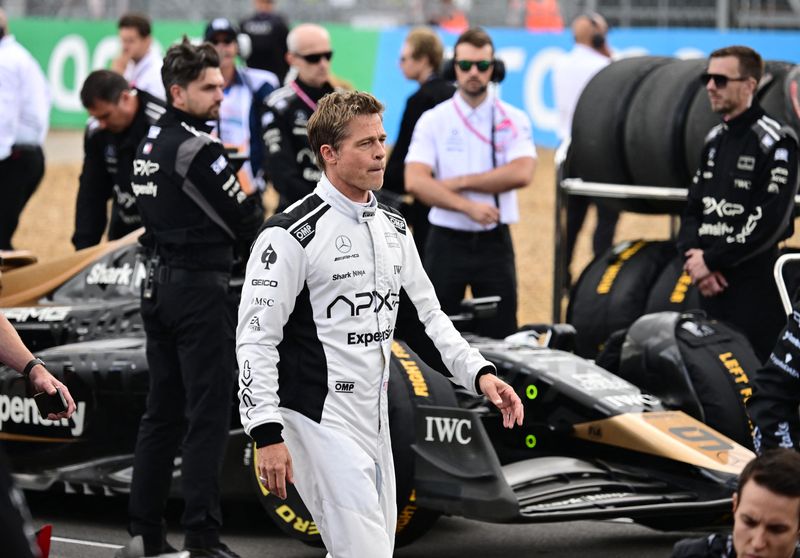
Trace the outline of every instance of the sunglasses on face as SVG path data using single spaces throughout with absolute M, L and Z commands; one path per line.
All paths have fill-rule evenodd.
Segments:
M 332 60 L 333 54 L 332 50 L 325 52 L 309 54 L 302 55 L 304 54 L 294 53 L 299 57 L 303 59 L 307 62 L 311 64 L 315 64 L 320 62 L 323 58 L 328 61 Z
M 483 72 L 487 71 L 493 64 L 493 60 L 482 60 L 478 61 L 466 60 L 459 60 L 455 63 L 462 71 L 466 72 L 470 71 L 473 65 L 477 66 L 478 71 Z
M 728 82 L 735 81 L 746 81 L 749 77 L 740 77 L 736 78 L 730 77 L 724 75 L 718 74 L 703 73 L 700 77 L 700 80 L 703 85 L 708 85 L 709 80 L 713 80 L 715 87 L 720 89 L 725 88 L 728 84 Z
M 211 38 L 210 42 L 215 45 L 220 44 L 224 44 L 228 45 L 233 43 L 235 41 L 235 37 L 228 36 L 222 36 Z

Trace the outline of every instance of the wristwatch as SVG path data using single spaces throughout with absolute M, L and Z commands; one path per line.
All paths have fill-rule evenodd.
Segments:
M 45 366 L 45 364 L 43 360 L 39 358 L 34 358 L 28 362 L 21 373 L 27 378 L 32 370 L 36 365 L 40 365 Z

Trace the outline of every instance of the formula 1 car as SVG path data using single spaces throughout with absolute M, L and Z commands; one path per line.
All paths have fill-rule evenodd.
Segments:
M 730 521 L 730 498 L 738 472 L 754 456 L 748 449 L 680 410 L 668 410 L 659 398 L 591 362 L 564 350 L 571 338 L 568 326 L 528 327 L 502 341 L 466 335 L 520 395 L 526 408 L 523 427 L 504 431 L 497 411 L 483 399 L 460 390 L 424 363 L 402 340 L 394 342 L 390 383 L 390 419 L 398 489 L 397 544 L 408 543 L 429 529 L 440 514 L 451 514 L 491 522 L 524 523 L 625 517 L 651 527 L 669 529 L 709 527 Z M 145 269 L 137 254 L 136 232 L 127 237 L 42 264 L 8 258 L 1 262 L 0 307 L 30 348 L 47 363 L 49 369 L 68 386 L 78 406 L 73 418 L 53 422 L 40 418 L 23 378 L 9 369 L 0 369 L 0 437 L 12 462 L 16 480 L 25 489 L 122 496 L 129 491 L 135 438 L 148 387 L 148 371 L 139 305 L 139 288 Z M 288 534 L 307 543 L 320 544 L 319 532 L 295 491 L 286 501 L 275 498 L 258 479 L 252 441 L 243 433 L 234 404 L 223 474 L 223 498 L 235 500 L 259 498 L 270 517 Z M 474 303 L 469 318 L 478 315 L 482 308 Z M 177 457 L 174 479 L 181 474 Z M 233 354 L 230 373 L 237 374 Z M 172 490 L 179 497 L 179 482 Z

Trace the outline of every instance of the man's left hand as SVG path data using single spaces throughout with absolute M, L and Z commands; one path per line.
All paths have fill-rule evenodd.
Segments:
M 45 392 L 50 395 L 54 395 L 58 387 L 67 403 L 67 410 L 57 414 L 51 413 L 47 418 L 50 420 L 56 420 L 70 417 L 76 409 L 76 405 L 67 387 L 53 376 L 43 365 L 38 365 L 33 368 L 29 375 L 29 380 L 34 388 L 35 392 Z
M 479 378 L 479 386 L 483 394 L 501 411 L 503 418 L 503 426 L 507 428 L 513 428 L 514 424 L 521 426 L 524 418 L 524 409 L 520 399 L 511 386 L 493 374 L 485 374 Z
M 686 258 L 684 265 L 684 269 L 690 276 L 693 282 L 697 283 L 706 277 L 711 273 L 704 260 L 704 252 L 700 249 L 694 248 L 687 250 L 684 254 Z

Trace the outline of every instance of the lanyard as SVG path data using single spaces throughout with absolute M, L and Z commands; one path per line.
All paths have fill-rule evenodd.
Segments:
M 496 130 L 503 130 L 507 128 L 511 128 L 513 137 L 517 136 L 517 130 L 515 125 L 496 98 L 493 102 L 503 118 L 496 126 L 494 122 L 494 109 L 492 112 L 492 136 Z M 490 145 L 494 144 L 493 138 L 491 139 L 485 136 L 472 125 L 462 112 L 457 101 L 454 98 L 453 102 L 455 110 L 465 127 L 479 139 L 485 143 Z M 505 144 L 494 145 L 496 152 L 501 151 Z
M 289 85 L 295 92 L 298 96 L 312 111 L 316 111 L 317 105 L 293 80 Z

